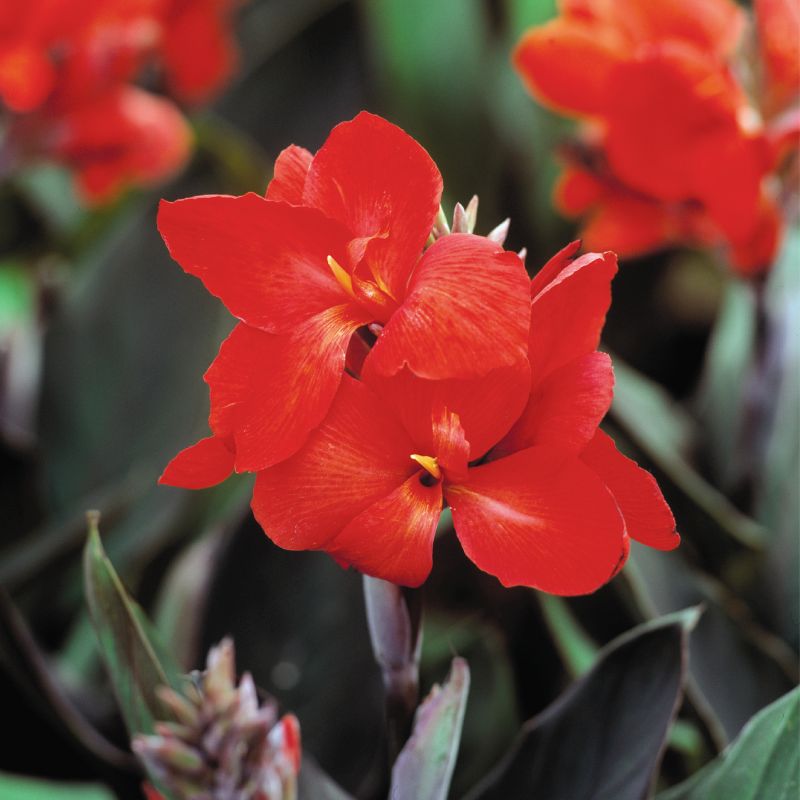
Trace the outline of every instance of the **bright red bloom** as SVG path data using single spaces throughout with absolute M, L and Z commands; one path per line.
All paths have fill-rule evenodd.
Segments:
M 576 245 L 557 255 L 530 284 L 529 365 L 497 368 L 484 377 L 431 382 L 405 369 L 389 377 L 366 364 L 362 383 L 346 376 L 325 420 L 292 459 L 258 473 L 252 504 L 257 519 L 274 543 L 291 550 L 321 549 L 340 563 L 403 585 L 421 585 L 431 569 L 433 537 L 444 501 L 451 506 L 456 532 L 469 559 L 507 585 L 526 585 L 566 596 L 593 591 L 616 574 L 628 555 L 628 536 L 664 550 L 678 545 L 673 518 L 652 477 L 620 453 L 598 426 L 612 399 L 613 379 L 609 357 L 595 351 L 610 299 L 610 281 L 617 269 L 614 255 L 589 254 L 571 262 Z
M 211 394 L 210 426 L 214 436 L 180 453 L 166 469 L 161 482 L 194 488 L 219 482 L 234 468 L 239 471 L 259 471 L 290 458 L 302 446 L 311 431 L 325 419 L 341 383 L 352 335 L 366 326 L 377 339 L 362 367 L 383 379 L 403 371 L 430 380 L 478 378 L 495 369 L 525 364 L 529 317 L 528 280 L 520 259 L 487 239 L 465 233 L 443 237 L 423 251 L 439 205 L 442 177 L 426 152 L 404 132 L 379 117 L 364 113 L 336 127 L 315 157 L 295 146 L 281 153 L 265 199 L 252 193 L 241 197 L 208 196 L 161 204 L 158 226 L 173 256 L 188 273 L 198 276 L 240 321 L 205 375 Z
M 616 236 L 604 244 L 626 254 L 637 254 L 681 239 L 694 243 L 726 242 L 734 268 L 747 275 L 768 266 L 777 247 L 780 221 L 769 179 L 777 164 L 770 135 L 735 76 L 731 61 L 745 21 L 744 13 L 730 0 L 614 0 L 563 0 L 559 18 L 526 33 L 514 53 L 515 64 L 530 90 L 544 103 L 592 123 L 592 142 L 608 172 L 598 175 L 604 189 L 593 198 L 590 224 Z M 789 76 L 786 51 L 777 43 L 774 50 L 781 76 Z M 644 230 L 629 222 L 627 235 L 618 223 L 622 214 L 632 212 Z

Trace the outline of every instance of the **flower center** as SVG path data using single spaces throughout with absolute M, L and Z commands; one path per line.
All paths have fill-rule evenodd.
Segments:
M 415 454 L 411 454 L 410 458 L 415 461 L 436 481 L 441 480 L 442 476 L 442 472 L 439 466 L 437 457 Z
M 397 303 L 389 292 L 384 281 L 371 269 L 373 275 L 376 279 L 376 283 L 361 278 L 351 274 L 332 256 L 328 255 L 326 260 L 332 273 L 345 292 L 374 314 L 374 319 L 384 325 L 397 307 Z

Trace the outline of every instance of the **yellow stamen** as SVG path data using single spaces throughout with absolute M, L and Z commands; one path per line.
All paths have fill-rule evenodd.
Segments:
M 334 276 L 346 292 L 355 298 L 352 282 L 352 279 L 350 275 L 336 260 L 333 256 L 329 255 L 327 257 L 327 262 Z
M 411 454 L 410 458 L 415 461 L 437 480 L 441 479 L 442 473 L 436 457 Z

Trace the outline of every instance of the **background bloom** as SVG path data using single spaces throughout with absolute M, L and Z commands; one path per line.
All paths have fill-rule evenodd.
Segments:
M 762 117 L 770 100 L 766 86 L 751 100 L 737 78 L 735 60 L 746 22 L 745 13 L 729 0 L 705 0 L 701 3 L 641 2 L 604 3 L 598 2 L 563 2 L 559 18 L 526 33 L 515 51 L 514 62 L 530 91 L 551 107 L 588 121 L 588 151 L 597 151 L 590 159 L 576 162 L 557 197 L 565 213 L 588 213 L 588 245 L 610 247 L 625 255 L 635 255 L 659 246 L 687 241 L 698 245 L 723 240 L 729 248 L 732 266 L 745 275 L 763 270 L 775 256 L 781 224 L 772 177 L 780 160 L 772 145 L 769 120 Z M 631 212 L 645 228 L 625 223 Z M 592 177 L 598 189 L 587 193 L 585 187 Z M 570 195 L 582 194 L 581 202 L 570 202 Z M 787 76 L 787 69 L 779 66 L 774 69 Z M 776 54 L 774 63 L 789 59 Z M 574 184 L 580 179 L 583 193 Z

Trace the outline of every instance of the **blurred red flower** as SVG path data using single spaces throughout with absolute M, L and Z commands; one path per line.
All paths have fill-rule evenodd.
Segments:
M 442 188 L 440 172 L 423 148 L 396 126 L 366 112 L 336 127 L 315 156 L 294 146 L 281 153 L 265 199 L 252 193 L 241 197 L 207 196 L 161 204 L 158 226 L 173 256 L 188 273 L 198 276 L 240 321 L 205 375 L 211 393 L 210 436 L 180 454 L 168 465 L 161 482 L 195 489 L 221 481 L 232 471 L 259 471 L 292 456 L 327 415 L 344 375 L 349 345 L 356 330 L 375 342 L 362 367 L 384 377 L 404 370 L 425 379 L 475 378 L 493 369 L 525 363 L 529 315 L 528 280 L 521 260 L 484 237 L 458 233 L 439 239 L 424 251 L 437 211 Z
M 781 222 L 770 180 L 779 159 L 770 130 L 738 80 L 733 59 L 746 22 L 745 13 L 730 0 L 563 0 L 559 17 L 526 33 L 514 53 L 514 63 L 532 93 L 548 106 L 586 121 L 586 159 L 575 161 L 556 198 L 566 213 L 588 213 L 587 245 L 609 247 L 624 255 L 635 255 L 665 244 L 726 242 L 733 268 L 746 275 L 761 271 L 771 263 L 778 241 Z M 796 62 L 800 57 L 800 40 L 769 34 L 765 51 L 775 54 L 766 61 L 775 65 L 770 83 L 776 86 L 790 80 L 791 50 Z M 631 212 L 643 229 L 625 219 Z
M 108 202 L 129 185 L 149 185 L 177 171 L 190 155 L 192 139 L 188 125 L 174 102 L 132 85 L 146 65 L 161 66 L 170 91 L 180 100 L 193 103 L 206 100 L 229 78 L 238 59 L 230 31 L 233 0 L 102 0 L 78 0 L 74 3 L 34 0 L 6 3 L 0 11 L 0 100 L 11 111 L 5 143 L 5 160 L 54 159 L 73 169 L 80 195 L 90 204 Z
M 571 261 L 576 245 L 559 253 L 533 280 L 529 341 L 530 364 L 498 367 L 484 377 L 431 381 L 405 368 L 391 376 L 382 375 L 367 361 L 361 382 L 346 376 L 326 419 L 296 455 L 284 463 L 259 472 L 251 505 L 257 519 L 274 543 L 291 550 L 322 549 L 342 564 L 399 584 L 417 586 L 427 578 L 432 565 L 432 545 L 443 502 L 450 504 L 456 532 L 469 559 L 507 586 L 526 585 L 564 596 L 592 592 L 618 572 L 627 557 L 629 536 L 659 549 L 671 549 L 680 543 L 672 516 L 652 476 L 617 451 L 612 440 L 597 428 L 611 401 L 614 380 L 609 357 L 595 350 L 610 300 L 610 282 L 617 269 L 614 255 L 592 253 Z

